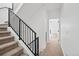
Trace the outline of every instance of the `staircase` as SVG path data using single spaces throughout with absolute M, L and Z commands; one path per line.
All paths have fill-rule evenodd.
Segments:
M 32 54 L 30 55 L 39 56 L 39 37 L 37 37 L 37 33 L 30 27 L 18 16 L 16 16 L 18 15 L 14 13 L 12 9 L 5 7 L 4 8 L 0 8 L 2 9 L 6 8 L 6 9 L 8 12 L 8 22 L 7 20 L 4 24 L 0 24 L 0 55 L 3 56 L 28 56 L 29 53 L 30 56 L 29 52 Z M 18 42 L 16 41 L 13 39 L 17 38 L 11 35 L 11 31 L 8 30 L 8 25 L 15 33 L 15 35 L 17 35 L 19 39 L 15 39 L 18 40 Z M 28 49 L 29 50 L 28 55 L 27 53 Z M 22 41 L 22 43 L 19 42 L 20 41 Z M 24 50 L 24 54 L 23 52 Z
M 12 36 L 10 31 L 7 30 L 8 26 L 8 24 L 6 23 L 2 24 L 0 24 L 0 56 L 18 56 L 23 55 L 23 48 L 17 44 L 20 44 L 18 42 L 14 40 L 14 36 Z

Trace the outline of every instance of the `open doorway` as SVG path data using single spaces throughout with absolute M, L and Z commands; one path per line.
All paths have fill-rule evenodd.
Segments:
M 46 44 L 46 48 L 40 53 L 40 55 L 45 56 L 63 56 L 64 55 L 59 41 L 59 30 L 60 26 L 59 28 L 60 25 L 58 17 L 57 19 L 49 19 L 49 38 Z
M 55 40 L 59 40 L 59 19 L 57 18 L 55 19 L 51 18 L 53 19 L 49 19 L 49 40 L 47 41 Z

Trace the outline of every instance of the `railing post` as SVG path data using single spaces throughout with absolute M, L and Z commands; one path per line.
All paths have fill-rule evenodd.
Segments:
M 37 56 L 39 56 L 39 37 L 37 37 Z
M 10 26 L 10 8 L 8 8 L 8 26 Z
M 21 22 L 20 24 L 21 20 L 19 18 L 19 41 L 20 39 L 20 31 L 21 33 L 20 28 Z
M 14 8 L 14 3 L 12 3 L 12 11 Z
M 35 57 L 36 55 L 36 32 L 35 34 Z

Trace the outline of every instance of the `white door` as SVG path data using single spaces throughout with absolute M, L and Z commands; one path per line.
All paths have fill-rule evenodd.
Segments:
M 54 40 L 55 39 L 59 40 L 59 19 L 49 19 L 49 40 Z

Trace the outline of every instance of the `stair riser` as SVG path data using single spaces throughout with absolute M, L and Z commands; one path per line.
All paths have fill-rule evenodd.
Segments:
M 1 27 L 6 27 L 4 26 L 8 27 L 8 24 L 0 24 Z
M 0 31 L 7 31 L 7 28 L 0 28 Z
M 3 44 L 10 42 L 14 40 L 14 37 L 10 38 L 0 40 L 0 45 Z
M 10 32 L 6 33 L 0 33 L 0 37 L 10 36 Z
M 23 54 L 23 49 L 22 49 L 16 53 L 10 56 L 21 56 L 19 55 Z
M 18 47 L 17 43 L 12 45 L 11 45 L 4 48 L 0 50 L 0 55 L 1 55 L 17 47 Z
M 3 22 L 6 23 L 8 24 L 8 21 Z
M 1 44 L 0 49 L 0 56 L 18 56 L 22 54 L 23 54 L 23 48 L 21 48 L 18 46 L 18 42 L 14 41 L 14 36 L 11 36 L 11 32 L 7 31 L 8 26 L 8 22 L 6 20 L 5 24 L 0 24 L 0 46 Z M 3 31 L 3 32 L 2 33 L 2 31 Z M 5 32 L 4 33 L 4 31 L 5 31 Z

